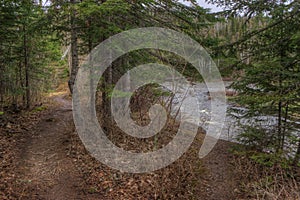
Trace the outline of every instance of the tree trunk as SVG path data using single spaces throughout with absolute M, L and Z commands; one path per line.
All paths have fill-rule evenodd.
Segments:
M 282 148 L 283 150 L 284 146 L 286 136 L 286 132 L 288 128 L 288 124 L 287 122 L 288 116 L 289 106 L 289 102 L 287 101 L 285 105 L 284 120 L 284 124 L 283 129 L 282 133 L 283 132 L 281 140 L 282 140 Z
M 3 67 L 0 63 L 0 111 L 4 110 L 3 109 L 4 103 L 4 89 L 3 78 L 4 80 L 3 76 L 4 72 Z
M 22 73 L 22 63 L 20 60 L 19 67 L 19 78 L 20 86 L 22 89 L 23 90 L 24 88 L 23 78 Z M 24 92 L 22 91 L 22 106 L 25 107 L 26 103 L 26 96 Z
M 29 76 L 29 60 L 28 43 L 26 29 L 25 24 L 23 27 L 24 34 L 23 43 L 24 56 L 24 60 L 25 78 L 25 83 L 26 101 L 26 107 L 27 109 L 30 108 L 31 100 L 30 93 Z
M 282 150 L 282 136 L 283 138 L 282 129 L 282 122 L 281 124 L 282 120 L 282 103 L 283 102 L 279 101 L 278 106 L 278 147 L 277 152 L 279 152 L 279 150 Z
M 94 117 L 96 115 L 94 106 L 96 101 L 95 99 L 94 90 L 95 90 L 94 83 L 94 77 L 95 79 L 93 72 L 92 66 L 91 66 L 89 71 L 90 81 L 90 87 L 91 103 L 91 109 L 90 114 L 91 112 L 91 117 Z M 88 19 L 89 32 L 88 35 L 88 53 L 91 53 L 93 47 L 92 34 L 91 36 L 92 30 L 91 31 L 92 20 L 90 19 Z M 92 59 L 90 56 L 89 59 Z
M 70 0 L 71 6 L 72 6 L 71 11 L 71 69 L 70 78 L 68 82 L 69 88 L 72 95 L 73 92 L 73 88 L 78 70 L 78 43 L 77 39 L 76 20 L 76 11 L 74 7 L 76 0 Z

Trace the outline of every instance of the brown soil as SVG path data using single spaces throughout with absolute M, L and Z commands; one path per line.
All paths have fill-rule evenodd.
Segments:
M 100 199 L 233 199 L 237 196 L 235 192 L 238 184 L 237 176 L 232 165 L 233 157 L 228 151 L 230 143 L 221 140 L 211 153 L 204 160 L 199 160 L 197 156 L 204 134 L 199 133 L 194 143 L 190 149 L 182 158 L 165 168 L 152 173 L 142 174 L 132 174 L 122 173 L 111 169 L 92 158 L 85 149 L 77 135 L 73 126 L 71 103 L 66 94 L 61 94 L 52 98 L 56 104 L 49 107 L 47 111 L 42 111 L 32 119 L 27 116 L 21 126 L 28 127 L 11 135 L 1 134 L 1 143 L 9 144 L 6 150 L 2 149 L 0 154 L 3 158 L 1 169 L 0 199 Z M 2 129 L 3 133 L 16 127 L 6 127 Z
M 44 115 L 32 130 L 21 150 L 20 159 L 17 170 L 18 180 L 17 178 L 18 184 L 23 190 L 18 199 L 25 199 L 89 199 L 89 196 L 83 193 L 82 186 L 84 181 L 74 164 L 73 158 L 68 156 L 71 144 L 70 139 L 70 135 L 72 132 L 72 106 L 70 100 L 64 99 L 62 95 L 54 97 L 56 105 L 51 111 Z

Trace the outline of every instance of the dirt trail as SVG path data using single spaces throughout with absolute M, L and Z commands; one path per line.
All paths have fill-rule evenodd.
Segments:
M 19 165 L 20 176 L 19 180 L 24 187 L 24 196 L 20 199 L 53 199 L 57 200 L 62 199 L 89 199 L 89 197 L 84 194 L 81 186 L 85 183 L 77 170 L 73 162 L 72 158 L 68 156 L 70 149 L 71 142 L 70 139 L 70 134 L 72 134 L 72 108 L 71 101 L 63 98 L 65 97 L 61 95 L 54 97 L 55 102 L 59 104 L 55 109 L 41 119 L 34 130 L 32 130 L 31 135 L 23 149 L 21 157 L 22 159 Z
M 41 118 L 34 128 L 27 135 L 26 142 L 21 145 L 21 151 L 16 172 L 16 176 L 18 192 L 18 199 L 34 199 L 65 200 L 82 199 L 86 200 L 101 199 L 136 199 L 137 196 L 141 199 L 148 199 L 147 195 L 153 193 L 152 189 L 162 193 L 160 186 L 155 186 L 160 180 L 163 184 L 168 183 L 168 179 L 160 178 L 169 173 L 168 169 L 163 169 L 157 172 L 157 176 L 151 176 L 148 174 L 136 176 L 129 174 L 122 174 L 123 180 L 115 180 L 111 170 L 92 159 L 86 152 L 79 139 L 74 133 L 74 126 L 72 116 L 72 109 L 71 100 L 66 100 L 67 94 L 60 94 L 51 98 L 57 105 L 51 107 Z M 227 161 L 231 159 L 227 152 L 228 142 L 222 142 L 220 141 L 214 150 L 202 161 L 202 165 L 204 172 L 198 181 L 197 189 L 200 193 L 194 197 L 197 199 L 232 199 L 236 181 L 230 165 Z M 139 189 L 126 186 L 134 183 L 135 184 L 141 184 Z M 189 181 L 177 176 L 178 181 L 182 179 L 184 185 L 189 185 Z M 165 178 L 176 178 L 176 170 Z M 185 171 L 180 175 L 188 177 L 190 173 Z M 165 199 L 162 196 L 158 198 L 154 196 L 149 199 Z M 153 180 L 148 182 L 150 186 L 145 186 L 145 180 Z M 141 191 L 148 189 L 150 190 L 147 194 Z M 97 188 L 97 191 L 91 192 L 91 188 Z M 86 179 L 93 180 L 92 184 Z M 169 183 L 171 188 L 173 183 Z M 74 155 L 74 148 L 76 152 Z
M 207 172 L 203 174 L 202 184 L 200 186 L 203 192 L 201 199 L 221 200 L 234 199 L 236 195 L 236 191 L 237 185 L 239 181 L 237 174 L 235 174 L 233 164 L 232 166 L 233 156 L 229 151 L 229 150 L 232 145 L 232 143 L 223 140 L 219 140 L 213 150 L 202 160 L 203 166 Z

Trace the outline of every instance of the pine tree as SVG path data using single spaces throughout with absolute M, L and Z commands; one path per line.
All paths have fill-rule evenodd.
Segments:
M 295 143 L 300 145 L 299 128 L 295 123 L 299 118 L 298 111 L 299 113 L 300 91 L 299 72 L 300 68 L 299 63 L 299 6 L 299 2 L 295 1 L 284 2 L 280 1 L 272 1 L 267 3 L 264 1 L 256 1 L 252 2 L 244 1 L 227 0 L 225 1 L 210 1 L 229 7 L 228 13 L 233 14 L 242 13 L 247 19 L 247 29 L 239 39 L 229 45 L 222 47 L 234 48 L 241 52 L 246 51 L 249 62 L 243 63 L 239 65 L 239 69 L 244 70 L 241 74 L 240 80 L 233 85 L 240 93 L 239 97 L 237 101 L 249 110 L 242 118 L 243 120 L 248 119 L 248 123 L 245 127 L 246 129 L 244 133 L 240 135 L 241 140 L 248 144 L 254 145 L 256 149 L 265 150 L 271 150 L 279 156 L 294 155 Z M 274 116 L 276 119 L 274 124 L 270 126 L 265 125 L 259 126 L 260 120 L 267 116 L 271 116 L 266 121 L 270 121 Z M 296 162 L 300 159 L 297 151 L 295 158 Z M 255 118 L 256 122 L 252 123 Z
M 21 108 L 19 107 L 29 108 L 36 102 L 41 100 L 42 93 L 49 87 L 51 74 L 48 73 L 53 67 L 48 65 L 55 59 L 57 60 L 59 44 L 53 40 L 54 37 L 49 29 L 49 22 L 43 9 L 40 5 L 29 0 L 23 1 L 18 1 L 9 0 L 5 1 L 1 1 L 1 6 L 0 10 L 1 16 L 1 24 L 0 33 L 3 39 L 0 43 L 0 48 L 2 53 L 0 57 L 2 61 L 0 68 L 1 73 L 0 78 L 1 89 L 0 90 L 0 107 L 11 107 L 15 110 Z

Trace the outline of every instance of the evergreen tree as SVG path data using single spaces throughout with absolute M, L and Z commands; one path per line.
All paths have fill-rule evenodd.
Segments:
M 248 109 L 247 113 L 243 115 L 242 120 L 248 119 L 245 131 L 240 137 L 241 141 L 253 146 L 257 149 L 264 150 L 268 149 L 274 152 L 279 156 L 294 155 L 294 162 L 297 163 L 299 159 L 299 147 L 298 152 L 294 152 L 296 142 L 300 146 L 299 126 L 295 123 L 299 118 L 300 92 L 299 81 L 299 33 L 299 1 L 272 1 L 267 3 L 264 1 L 256 1 L 252 2 L 244 1 L 226 0 L 224 1 L 210 1 L 229 7 L 227 14 L 235 14 L 239 13 L 243 15 L 247 18 L 247 24 L 248 28 L 239 39 L 228 45 L 222 47 L 233 48 L 240 52 L 247 51 L 247 58 L 251 62 L 244 62 L 238 65 L 243 72 L 234 86 L 239 92 L 238 103 L 243 105 Z M 276 117 L 275 123 L 268 125 L 265 123 L 272 121 L 272 117 Z M 267 23 L 260 23 L 263 21 Z
M 19 109 L 19 107 L 29 108 L 36 102 L 41 100 L 41 96 L 45 90 L 50 88 L 51 83 L 49 77 L 52 77 L 51 71 L 54 67 L 49 65 L 54 59 L 58 60 L 60 44 L 53 40 L 54 37 L 48 28 L 48 21 L 45 12 L 41 6 L 29 0 L 23 1 L 7 0 L 1 2 L 0 12 L 2 17 L 0 17 L 1 23 L 0 34 L 3 39 L 0 43 L 1 54 L 0 75 L 0 82 L 1 86 L 0 93 L 0 102 L 2 109 L 6 106 L 11 106 L 15 109 Z

